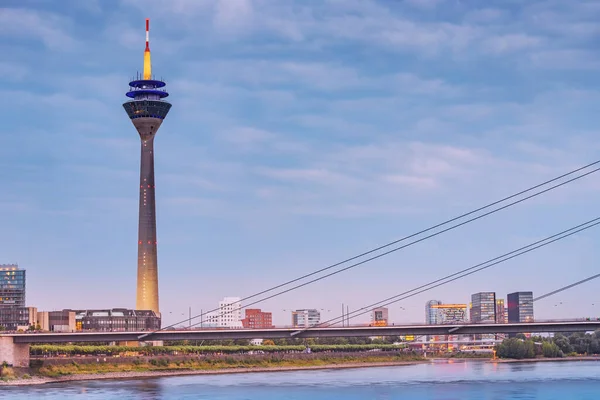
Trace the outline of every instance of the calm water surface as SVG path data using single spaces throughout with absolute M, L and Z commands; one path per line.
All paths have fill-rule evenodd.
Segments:
M 486 399 L 508 400 L 512 399 L 577 400 L 600 400 L 600 362 L 578 362 L 495 364 L 476 361 L 456 361 L 399 367 L 387 367 L 335 370 L 263 373 L 203 376 L 173 377 L 139 380 L 77 382 L 29 387 L 0 388 L 0 398 L 21 399 L 105 399 L 109 400 L 148 399 L 183 399 L 240 400 L 244 399 L 279 400 L 301 400 L 408 399 L 463 400 Z

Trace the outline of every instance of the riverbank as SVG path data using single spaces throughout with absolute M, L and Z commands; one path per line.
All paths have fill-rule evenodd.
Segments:
M 585 361 L 600 361 L 600 356 L 577 356 L 575 357 L 548 358 L 517 359 L 496 359 L 492 361 L 502 363 L 520 363 L 543 362 L 562 362 Z
M 428 363 L 431 360 L 415 360 L 411 361 L 386 361 L 350 362 L 334 363 L 318 365 L 309 365 L 258 367 L 240 367 L 209 369 L 182 369 L 174 370 L 170 369 L 138 371 L 102 372 L 67 375 L 56 377 L 51 377 L 35 375 L 27 378 L 21 378 L 5 381 L 0 381 L 0 386 L 12 386 L 35 385 L 53 383 L 93 380 L 104 380 L 111 379 L 115 380 L 142 379 L 176 376 L 205 375 L 239 374 L 244 373 L 278 372 L 312 370 L 337 369 L 342 369 L 374 367 L 406 366 L 424 363 Z
M 149 379 L 163 377 L 201 375 L 213 375 L 294 371 L 361 368 L 407 366 L 428 363 L 453 362 L 517 363 L 562 362 L 585 361 L 600 361 L 599 356 L 575 357 L 522 359 L 458 358 L 422 358 L 407 360 L 395 360 L 390 356 L 369 356 L 352 359 L 346 358 L 330 359 L 297 359 L 281 360 L 268 366 L 252 365 L 227 364 L 225 360 L 208 362 L 195 360 L 188 363 L 171 363 L 161 366 L 156 363 L 132 364 L 115 364 L 111 363 L 96 365 L 80 365 L 75 362 L 59 365 L 49 365 L 47 369 L 32 375 L 24 374 L 5 381 L 0 381 L 0 386 L 17 386 L 93 380 L 112 380 Z M 93 368 L 93 372 L 88 372 Z

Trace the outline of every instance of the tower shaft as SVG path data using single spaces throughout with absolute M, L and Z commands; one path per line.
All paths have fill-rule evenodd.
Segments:
M 133 121 L 140 135 L 141 144 L 140 186 L 139 207 L 138 246 L 137 286 L 136 297 L 136 310 L 151 310 L 159 314 L 158 274 L 156 219 L 155 190 L 154 159 L 154 135 L 162 120 L 155 118 L 140 118 Z

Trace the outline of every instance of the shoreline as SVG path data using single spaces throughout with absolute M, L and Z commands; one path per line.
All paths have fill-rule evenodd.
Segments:
M 578 361 L 583 362 L 600 361 L 600 356 L 583 357 L 544 358 L 530 359 L 519 359 L 463 358 L 430 358 L 420 361 L 409 361 L 353 362 L 337 364 L 329 364 L 313 366 L 298 366 L 231 368 L 225 368 L 209 370 L 193 369 L 144 371 L 112 372 L 88 374 L 79 374 L 67 375 L 57 378 L 33 376 L 29 379 L 19 379 L 6 382 L 0 382 L 0 386 L 27 386 L 69 382 L 104 380 L 127 380 L 148 379 L 179 376 L 216 375 L 273 372 L 286 372 L 320 370 L 348 369 L 382 367 L 409 366 L 430 363 L 438 363 L 442 361 L 467 362 L 512 363 L 564 362 L 571 362 Z
M 522 359 L 501 359 L 491 360 L 492 362 L 503 363 L 520 363 L 543 362 L 562 362 L 585 361 L 600 361 L 600 356 L 582 356 L 580 357 L 573 357 L 551 358 L 544 358 Z
M 69 375 L 57 378 L 33 376 L 29 379 L 21 379 L 4 382 L 0 382 L 0 387 L 5 386 L 26 386 L 68 382 L 96 380 L 114 380 L 147 379 L 176 376 L 213 375 L 276 372 L 289 372 L 307 370 L 325 370 L 380 367 L 401 366 L 407 366 L 421 364 L 430 362 L 430 360 L 424 360 L 422 361 L 370 362 L 357 362 L 338 364 L 330 364 L 315 366 L 296 366 L 274 367 L 258 367 L 205 370 L 165 370 L 125 372 L 111 372 L 91 374 L 79 374 Z

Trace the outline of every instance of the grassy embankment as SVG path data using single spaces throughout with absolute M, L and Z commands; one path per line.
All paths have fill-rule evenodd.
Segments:
M 142 347 L 55 345 L 37 345 L 31 347 L 33 373 L 38 376 L 57 377 L 68 375 L 161 371 L 215 371 L 228 369 L 303 368 L 345 364 L 392 363 L 420 361 L 424 359 L 413 353 L 399 351 L 398 346 L 387 344 L 366 344 L 362 345 L 312 345 L 310 354 L 303 353 L 305 346 L 292 345 L 284 346 L 154 346 Z
M 420 356 L 399 354 L 362 354 L 351 355 L 327 354 L 293 356 L 283 355 L 255 356 L 251 355 L 243 356 L 208 356 L 200 358 L 176 359 L 169 357 L 138 359 L 123 363 L 113 362 L 89 363 L 79 363 L 74 360 L 66 364 L 54 364 L 44 365 L 35 370 L 35 375 L 50 377 L 59 377 L 67 375 L 86 374 L 100 374 L 112 372 L 124 373 L 131 372 L 164 371 L 207 371 L 211 370 L 271 368 L 275 369 L 283 367 L 316 367 L 346 364 L 356 364 L 393 363 L 419 361 L 423 360 Z

